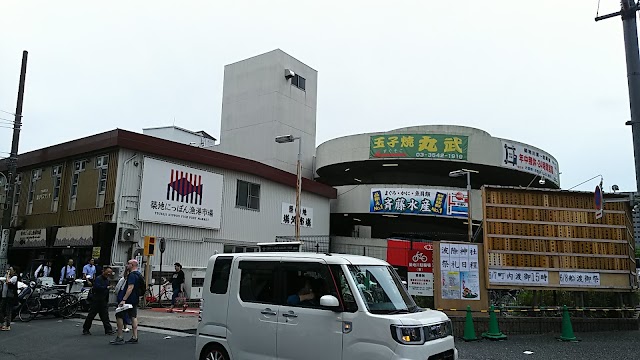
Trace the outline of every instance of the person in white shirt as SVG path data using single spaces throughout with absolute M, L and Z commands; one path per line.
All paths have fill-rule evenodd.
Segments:
M 5 283 L 2 289 L 2 295 L 0 303 L 0 308 L 3 322 L 0 330 L 5 331 L 10 331 L 11 320 L 14 303 L 18 301 L 17 297 L 18 297 L 17 285 L 19 280 L 19 269 L 16 267 L 10 267 L 6 275 Z
M 59 283 L 60 285 L 73 284 L 74 281 L 76 277 L 76 269 L 73 265 L 73 260 L 69 258 L 68 265 L 62 268 L 61 270 L 61 274 Z
M 51 271 L 51 267 L 52 265 L 51 261 L 47 261 L 47 262 L 40 265 L 39 266 L 34 273 L 34 278 L 37 279 L 41 277 L 49 277 Z

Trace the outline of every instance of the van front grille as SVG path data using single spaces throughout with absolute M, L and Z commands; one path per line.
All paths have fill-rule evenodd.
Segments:
M 428 360 L 454 360 L 454 350 L 452 349 L 447 351 L 446 351 L 429 357 Z

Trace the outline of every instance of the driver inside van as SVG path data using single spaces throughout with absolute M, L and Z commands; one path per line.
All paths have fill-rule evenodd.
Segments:
M 312 299 L 316 298 L 311 287 L 311 281 L 308 277 L 304 277 L 304 286 L 296 294 L 290 295 L 287 299 L 287 304 L 292 306 L 296 306 L 313 305 Z

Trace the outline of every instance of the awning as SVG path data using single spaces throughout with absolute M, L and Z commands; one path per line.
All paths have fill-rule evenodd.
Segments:
M 87 226 L 67 227 L 59 228 L 55 240 L 54 247 L 65 247 L 72 246 L 70 247 L 85 246 L 89 247 L 93 246 L 93 228 L 92 224 Z
M 31 229 L 27 230 L 18 230 L 15 235 L 13 245 L 14 248 L 35 248 L 46 247 L 46 229 Z

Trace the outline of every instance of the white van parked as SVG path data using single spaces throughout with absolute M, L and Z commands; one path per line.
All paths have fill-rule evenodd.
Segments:
M 442 312 L 419 308 L 404 288 L 398 275 L 388 263 L 370 257 L 335 254 L 294 253 L 254 253 L 220 254 L 209 258 L 197 335 L 195 358 L 201 360 L 251 360 L 255 359 L 320 360 L 391 360 L 456 360 L 457 356 L 450 319 Z

